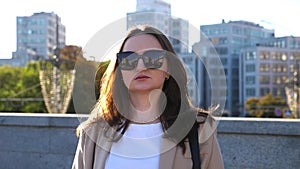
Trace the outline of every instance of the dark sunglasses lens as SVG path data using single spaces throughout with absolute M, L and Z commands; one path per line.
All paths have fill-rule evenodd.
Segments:
M 160 68 L 163 64 L 163 60 L 165 56 L 165 52 L 163 51 L 156 50 L 158 51 L 152 50 L 154 51 L 149 51 L 144 53 L 143 56 L 143 60 L 146 67 L 152 69 L 150 68 L 155 69 Z
M 120 52 L 122 53 L 118 53 L 117 55 L 119 67 L 123 70 L 131 70 L 135 68 L 138 60 L 138 55 L 133 52 Z

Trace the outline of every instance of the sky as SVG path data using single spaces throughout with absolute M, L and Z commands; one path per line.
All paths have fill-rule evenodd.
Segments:
M 93 35 L 107 25 L 125 17 L 127 12 L 134 12 L 136 7 L 136 0 L 47 0 L 9 0 L 1 3 L 0 8 L 1 31 L 0 32 L 0 59 L 7 58 L 11 58 L 11 53 L 16 50 L 16 16 L 30 16 L 34 13 L 39 12 L 53 12 L 59 15 L 63 24 L 66 26 L 66 45 L 75 45 L 84 47 Z M 300 36 L 300 20 L 299 18 L 300 0 L 204 0 L 164 0 L 171 4 L 172 16 L 188 20 L 191 25 L 199 29 L 200 25 L 219 24 L 224 18 L 225 22 L 239 20 L 249 21 L 260 25 L 270 29 L 275 29 L 275 37 L 286 36 Z

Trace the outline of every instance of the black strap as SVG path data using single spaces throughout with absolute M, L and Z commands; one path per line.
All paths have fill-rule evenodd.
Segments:
M 188 137 L 189 141 L 190 149 L 192 157 L 193 165 L 193 169 L 201 169 L 201 162 L 200 155 L 199 151 L 200 153 L 200 148 L 198 140 L 198 129 L 199 125 L 196 120 L 190 132 Z

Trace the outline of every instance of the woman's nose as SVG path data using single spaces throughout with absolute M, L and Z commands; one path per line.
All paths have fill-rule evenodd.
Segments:
M 141 57 L 138 61 L 136 68 L 137 72 L 138 71 L 146 70 L 147 68 L 145 66 L 142 58 Z

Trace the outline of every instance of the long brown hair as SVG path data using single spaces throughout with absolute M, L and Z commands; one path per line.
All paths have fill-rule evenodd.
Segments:
M 192 110 L 196 110 L 192 105 L 188 95 L 187 82 L 187 75 L 184 66 L 176 54 L 169 40 L 162 32 L 155 28 L 147 25 L 140 25 L 132 28 L 122 43 L 119 51 L 123 50 L 124 45 L 129 38 L 142 34 L 148 34 L 154 36 L 158 41 L 164 50 L 169 54 L 167 58 L 168 65 L 168 73 L 170 74 L 170 78 L 164 82 L 163 89 L 162 89 L 166 97 L 166 105 L 164 110 L 160 117 L 164 132 L 174 123 L 179 115 L 190 112 Z M 121 72 L 118 68 L 118 64 L 116 60 L 111 61 L 111 62 L 102 78 L 101 83 L 100 97 L 95 106 L 95 108 L 90 117 L 85 123 L 85 125 L 89 125 L 100 120 L 105 120 L 110 126 L 115 127 L 123 133 L 125 132 L 131 120 L 126 118 L 117 110 L 126 110 L 129 106 L 129 99 L 123 99 L 129 96 L 127 88 L 122 80 Z M 183 140 L 178 140 L 180 146 L 185 150 Z M 173 137 L 171 133 L 169 137 Z

